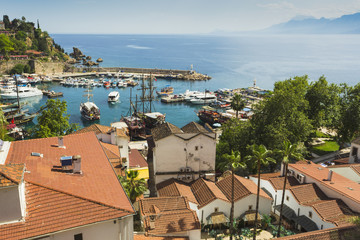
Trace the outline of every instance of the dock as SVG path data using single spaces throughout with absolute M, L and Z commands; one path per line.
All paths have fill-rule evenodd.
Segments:
M 185 101 L 185 97 L 175 95 L 171 95 L 169 96 L 163 97 L 161 98 L 161 102 L 168 103 L 183 102 Z
M 64 78 L 71 77 L 97 77 L 101 76 L 108 77 L 116 77 L 120 74 L 127 74 L 142 75 L 147 76 L 151 75 L 156 78 L 171 79 L 177 80 L 198 81 L 209 80 L 212 78 L 205 74 L 198 73 L 193 70 L 181 70 L 169 69 L 133 68 L 111 67 L 107 68 L 99 67 L 93 67 L 91 68 L 72 68 L 70 72 L 57 73 L 52 76 L 54 81 L 60 81 Z

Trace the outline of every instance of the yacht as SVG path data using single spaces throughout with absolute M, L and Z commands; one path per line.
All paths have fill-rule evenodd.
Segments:
M 204 95 L 205 94 L 204 92 L 196 91 L 192 91 L 186 90 L 184 94 L 181 95 L 183 95 L 186 102 L 189 102 L 196 97 L 200 95 Z
M 17 97 L 22 98 L 32 97 L 37 96 L 43 95 L 42 91 L 35 87 L 27 86 L 23 87 L 18 87 L 18 95 L 16 88 L 8 89 L 10 91 L 7 91 L 0 93 L 1 98 L 4 99 L 17 99 Z
M 194 98 L 190 100 L 190 103 L 198 105 L 204 105 L 212 103 L 216 101 L 217 99 L 217 97 L 213 94 L 207 93 L 209 94 L 198 95 Z
M 119 92 L 115 91 L 111 92 L 110 92 L 108 96 L 108 102 L 114 103 L 118 101 L 120 97 L 120 96 Z

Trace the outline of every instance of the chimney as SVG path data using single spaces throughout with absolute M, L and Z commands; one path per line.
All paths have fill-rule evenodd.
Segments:
M 329 170 L 328 175 L 327 181 L 331 181 L 332 180 L 332 176 L 333 172 L 332 170 Z
M 148 227 L 151 229 L 155 229 L 155 222 L 156 216 L 152 215 L 149 217 L 150 222 L 149 220 L 150 225 L 149 223 L 150 226 Z
M 65 148 L 63 141 L 63 137 L 61 136 L 59 137 L 58 138 L 58 147 L 60 148 L 64 148 L 65 150 L 66 146 Z
M 82 174 L 81 167 L 81 156 L 79 155 L 74 155 L 72 159 L 73 159 L 73 173 L 75 173 Z

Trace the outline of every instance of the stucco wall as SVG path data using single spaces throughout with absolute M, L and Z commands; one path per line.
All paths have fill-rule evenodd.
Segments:
M 218 208 L 218 212 L 222 212 L 228 217 L 230 217 L 230 213 L 231 203 L 218 199 L 215 200 L 203 207 L 199 209 L 198 216 L 200 222 L 206 224 L 206 218 L 211 214 L 215 212 L 215 208 Z
M 74 239 L 74 235 L 82 233 L 84 240 L 97 240 L 101 239 L 112 240 L 133 240 L 133 228 L 132 215 L 131 217 L 127 217 L 121 220 L 116 220 L 115 224 L 114 221 L 108 221 L 95 224 L 59 233 L 53 234 L 47 237 L 50 240 L 65 240 Z
M 0 188 L 0 224 L 5 222 L 16 221 L 20 220 L 22 218 L 22 214 L 20 202 L 19 190 L 17 184 L 16 186 Z
M 249 210 L 249 206 L 251 205 L 252 206 L 252 210 L 255 210 L 256 208 L 256 195 L 254 194 L 252 194 L 235 202 L 234 215 L 236 218 L 240 216 L 242 214 Z M 272 200 L 264 198 L 260 196 L 259 201 L 259 213 L 262 214 L 270 214 L 271 210 L 271 204 Z

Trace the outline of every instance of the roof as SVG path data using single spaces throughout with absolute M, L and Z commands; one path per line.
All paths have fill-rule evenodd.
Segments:
M 321 230 L 314 231 L 297 234 L 284 237 L 277 238 L 277 239 L 282 240 L 344 240 L 342 239 L 350 240 L 354 240 L 359 239 L 360 235 L 360 232 L 358 227 L 352 226 L 347 226 L 345 227 L 340 227 L 332 228 Z
M 328 169 L 337 168 L 349 168 L 355 172 L 356 174 L 360 175 L 360 165 L 359 163 L 356 163 L 352 164 L 342 164 L 329 166 L 327 167 Z
M 335 191 L 360 204 L 360 185 L 357 183 L 346 178 L 335 172 L 332 173 L 332 180 L 328 181 L 326 180 L 328 176 L 329 169 L 325 168 L 320 165 L 316 164 L 289 164 L 289 169 L 294 169 L 304 174 L 305 175 L 310 177 L 317 181 L 319 184 Z
M 200 230 L 201 227 L 196 212 L 190 209 L 186 197 L 160 197 L 156 198 L 147 198 L 139 200 L 139 206 L 143 221 L 145 230 L 148 235 L 158 235 L 170 233 L 190 231 L 191 230 Z M 154 221 L 154 228 L 150 226 L 152 221 Z
M 131 213 L 135 212 L 107 158 L 96 136 L 93 132 L 64 136 L 63 141 L 65 148 L 58 148 L 58 137 L 27 140 L 12 142 L 9 151 L 5 164 L 25 163 L 27 171 L 24 175 L 24 180 L 31 183 L 40 185 L 78 197 L 102 204 Z M 72 156 L 75 155 L 81 155 L 81 166 L 82 174 L 69 174 L 59 171 L 53 171 L 61 165 L 59 160 L 61 156 Z M 44 155 L 42 157 L 31 156 L 31 152 L 38 152 Z
M 224 195 L 224 194 L 216 185 L 216 184 L 210 181 L 206 180 L 202 178 L 199 178 L 191 184 L 191 189 L 196 199 L 199 204 L 198 208 L 201 208 L 206 205 L 217 199 L 223 200 L 224 201 L 229 202 L 228 198 Z
M 284 185 L 284 177 L 282 177 L 280 176 L 280 172 L 277 172 L 273 173 L 267 173 L 261 174 L 260 178 L 264 180 L 268 181 L 271 183 L 275 190 L 282 190 Z M 296 186 L 300 184 L 295 177 L 291 176 L 288 176 L 286 184 L 286 189 L 288 189 L 292 186 Z M 257 178 L 257 175 L 251 175 L 251 177 Z
M 110 144 L 102 142 L 100 142 L 103 148 L 105 153 L 109 160 L 117 176 L 118 175 L 123 176 L 125 175 L 121 168 L 123 167 L 122 163 L 119 149 L 117 145 Z
M 193 203 L 198 204 L 198 203 L 191 189 L 190 185 L 187 184 L 179 180 L 177 180 L 173 178 L 171 178 L 156 185 L 158 196 L 163 197 L 179 196 L 183 196 L 187 197 L 188 201 Z
M 135 167 L 141 168 L 148 167 L 148 163 L 147 162 L 141 153 L 136 149 L 131 149 L 131 151 L 129 151 L 129 166 L 130 168 Z
M 237 201 L 249 195 L 253 194 L 257 195 L 257 185 L 252 181 L 248 179 L 235 175 L 234 178 L 234 201 Z M 217 182 L 216 184 L 219 188 L 225 195 L 230 202 L 231 200 L 231 193 L 232 179 L 232 175 L 230 175 Z M 265 193 L 261 188 L 260 190 L 260 196 L 266 198 L 270 200 L 272 200 L 272 198 Z
M 72 133 L 75 134 L 89 132 L 95 132 L 96 136 L 97 135 L 101 133 L 106 134 L 110 133 L 108 132 L 114 128 L 111 127 L 98 124 L 93 124 L 89 126 L 76 131 L 76 132 Z
M 189 238 L 187 237 L 161 237 L 149 236 L 134 234 L 134 240 L 189 240 Z
M 168 122 L 166 122 L 160 125 L 159 125 L 151 130 L 151 134 L 152 134 L 154 140 L 157 141 L 164 138 L 169 136 L 173 134 L 177 134 L 182 133 L 184 132 L 179 128 L 172 124 Z
M 204 127 L 199 124 L 195 122 L 191 122 L 189 123 L 180 129 L 185 133 L 209 133 L 209 131 L 204 128 Z
M 0 165 L 0 187 L 14 186 L 19 184 L 21 182 L 25 167 L 24 164 L 10 164 L 6 165 Z
M 310 206 L 313 208 L 324 221 L 330 222 L 338 226 L 341 225 L 349 225 L 349 218 L 356 215 L 347 207 L 345 203 L 338 199 L 331 199 L 326 196 L 316 184 L 312 183 L 313 184 L 306 184 L 290 188 L 291 193 L 293 194 L 295 198 L 301 205 Z
M 121 210 L 110 207 L 65 193 L 27 182 L 26 185 L 26 191 L 27 213 L 25 219 L 25 221 L 9 224 L 0 225 L 0 238 L 3 239 L 11 240 L 28 238 L 41 235 L 81 226 L 106 220 L 114 219 L 125 216 L 128 214 Z

